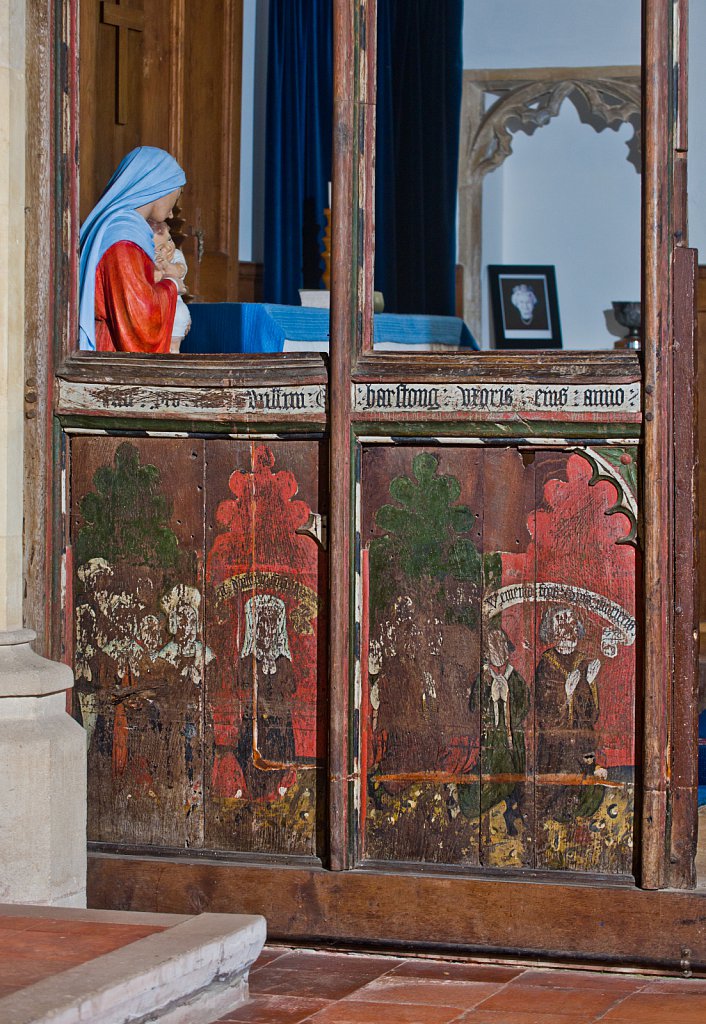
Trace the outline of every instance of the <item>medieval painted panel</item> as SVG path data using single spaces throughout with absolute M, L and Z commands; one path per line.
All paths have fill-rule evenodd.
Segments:
M 531 561 L 521 561 L 512 568 L 505 568 L 507 559 L 528 548 L 532 538 L 535 515 L 535 466 L 532 454 L 521 455 L 517 450 L 489 449 L 482 452 L 484 487 L 484 533 L 482 635 L 482 667 L 471 694 L 470 706 L 480 712 L 480 801 L 475 813 L 480 815 L 480 864 L 495 868 L 534 868 L 534 691 L 532 665 L 534 654 L 534 608 L 531 601 L 506 610 L 493 599 L 505 580 L 525 591 L 534 587 L 534 567 Z
M 362 643 L 358 699 L 362 721 L 360 810 L 362 859 L 369 861 L 431 862 L 473 867 L 629 873 L 631 865 L 635 668 L 634 660 L 635 550 L 634 450 L 607 447 L 576 452 L 440 446 L 432 448 L 369 446 L 362 449 L 359 522 L 361 531 L 360 611 Z
M 238 852 L 318 857 L 323 856 L 323 806 L 325 799 L 326 723 L 326 636 L 324 611 L 326 566 L 323 529 L 325 510 L 320 481 L 321 447 L 318 441 L 207 443 L 207 639 L 217 656 L 207 669 L 207 720 L 209 757 L 206 774 L 206 843 L 209 848 Z
M 423 450 L 412 447 L 364 447 L 361 472 L 361 588 L 365 615 L 361 680 L 362 764 L 361 802 L 362 850 L 364 860 L 461 864 L 478 864 L 479 744 L 479 712 L 470 710 L 469 699 L 480 670 L 480 627 L 482 595 L 483 478 L 481 453 L 469 451 Z
M 537 502 L 536 529 L 527 557 L 534 560 L 536 576 L 535 606 L 537 655 L 535 671 L 536 787 L 535 796 L 537 867 L 630 875 L 632 864 L 636 662 L 635 657 L 635 594 L 636 550 L 632 543 L 636 525 L 636 449 L 604 446 L 562 456 L 564 467 L 560 477 L 542 471 L 554 457 L 549 454 L 537 455 Z
M 168 847 L 200 847 L 203 836 L 202 779 L 203 668 L 214 655 L 203 641 L 203 442 L 171 439 L 123 439 L 98 436 L 71 439 L 71 510 L 68 558 L 74 598 L 67 603 L 74 622 L 67 632 L 74 645 L 75 713 L 86 729 L 88 749 L 88 837 L 94 841 Z

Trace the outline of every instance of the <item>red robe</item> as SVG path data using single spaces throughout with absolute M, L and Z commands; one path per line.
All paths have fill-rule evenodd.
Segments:
M 169 353 L 177 298 L 177 287 L 173 281 L 165 279 L 155 284 L 154 278 L 155 264 L 140 247 L 133 242 L 121 241 L 111 246 L 101 258 L 96 271 L 95 294 L 95 329 L 96 351 L 117 351 L 151 353 Z

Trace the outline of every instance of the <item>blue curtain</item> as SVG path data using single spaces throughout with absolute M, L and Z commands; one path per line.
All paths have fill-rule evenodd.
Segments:
M 264 296 L 267 302 L 299 305 L 298 288 L 320 288 L 323 266 L 320 256 L 324 220 L 323 211 L 328 205 L 328 183 L 331 179 L 333 99 L 332 78 L 332 0 L 270 0 L 269 15 L 265 189 Z
M 463 0 L 378 0 L 378 45 L 376 187 L 376 240 L 375 287 L 384 294 L 386 312 L 453 315 L 455 313 L 456 203 L 463 59 L 462 52 Z

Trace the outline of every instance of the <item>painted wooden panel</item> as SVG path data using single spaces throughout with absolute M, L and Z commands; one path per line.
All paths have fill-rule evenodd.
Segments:
M 365 858 L 377 860 L 478 864 L 478 817 L 465 813 L 479 801 L 479 716 L 470 714 L 469 697 L 480 668 L 480 624 L 482 591 L 483 503 L 482 453 L 450 451 L 441 453 L 383 446 L 363 449 L 362 490 L 365 604 L 369 611 L 364 737 L 366 776 L 362 802 Z
M 363 640 L 361 694 L 361 847 L 364 860 L 629 874 L 632 866 L 635 669 L 635 551 L 631 544 L 636 524 L 635 449 L 613 448 L 527 453 L 512 450 L 370 446 L 362 454 L 361 511 Z
M 186 415 L 197 420 L 231 419 L 246 420 L 252 419 L 276 422 L 295 418 L 299 421 L 323 420 L 326 407 L 326 388 L 322 385 L 300 384 L 296 386 L 278 385 L 265 387 L 215 388 L 186 387 L 157 385 L 138 386 L 134 384 L 100 384 L 60 380 L 58 387 L 58 399 L 63 415 L 99 415 L 108 413 L 157 419 L 169 419 Z
M 272 854 L 321 855 L 324 841 L 322 808 L 325 799 L 326 703 L 325 554 L 317 537 L 321 513 L 319 445 L 315 442 L 242 443 L 236 447 L 215 442 L 207 442 L 207 635 L 210 646 L 221 655 L 207 668 L 208 710 L 208 756 L 206 774 L 206 846 L 213 848 Z
M 72 439 L 71 544 L 73 591 L 67 595 L 73 621 L 76 714 L 86 727 L 89 746 L 89 839 L 99 842 L 254 853 L 317 856 L 323 851 L 324 766 L 326 757 L 325 561 L 318 441 L 298 441 L 257 444 L 241 440 L 129 439 L 88 436 Z
M 95 841 L 199 848 L 203 837 L 202 778 L 203 677 L 205 664 L 215 656 L 203 641 L 203 498 L 204 444 L 198 441 L 82 437 L 71 440 L 71 511 L 69 559 L 73 564 L 72 629 L 66 630 L 74 641 L 75 709 L 88 734 L 88 837 Z
M 635 548 L 623 542 L 630 531 L 630 519 L 616 510 L 616 483 L 600 477 L 606 467 L 575 453 L 565 459 L 565 480 L 548 478 L 537 494 L 536 531 L 526 557 L 534 560 L 538 585 L 535 603 L 537 657 L 535 671 L 536 785 L 536 855 L 538 867 L 630 873 L 632 863 L 635 708 Z M 636 450 L 609 451 L 612 468 L 622 471 L 626 489 L 634 483 Z M 537 454 L 538 483 L 543 475 L 540 470 L 553 455 Z
M 369 383 L 351 385 L 354 412 L 375 417 L 384 416 L 420 418 L 462 412 L 474 419 L 508 420 L 518 416 L 562 422 L 581 420 L 588 422 L 612 421 L 629 423 L 640 421 L 640 383 L 616 383 L 609 381 L 587 384 L 570 384 L 533 383 L 528 381 L 523 383 L 491 382 L 472 385 L 431 382 L 417 383 Z
M 490 603 L 484 600 L 481 620 L 483 663 L 469 703 L 480 712 L 481 751 L 480 756 L 481 783 L 480 818 L 480 863 L 487 867 L 531 867 L 534 863 L 534 734 L 532 673 L 525 667 L 534 657 L 534 607 L 532 601 L 518 605 L 514 615 L 497 614 Z M 534 586 L 533 564 L 527 562 L 511 569 L 505 564 L 505 554 L 526 548 L 534 526 L 535 465 L 531 456 L 522 457 L 517 451 L 502 450 L 482 455 L 485 485 L 484 515 L 486 520 L 483 591 L 484 597 L 500 589 L 505 581 L 523 587 Z

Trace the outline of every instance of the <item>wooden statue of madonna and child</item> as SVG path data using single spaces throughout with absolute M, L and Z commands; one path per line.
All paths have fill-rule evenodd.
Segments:
M 162 150 L 152 147 L 139 147 L 125 156 L 109 182 L 102 196 L 80 229 L 80 346 L 81 350 L 157 353 L 177 352 L 190 324 L 189 311 L 181 296 L 185 293 L 186 261 L 171 239 L 167 222 L 186 182 L 185 174 L 174 158 Z

